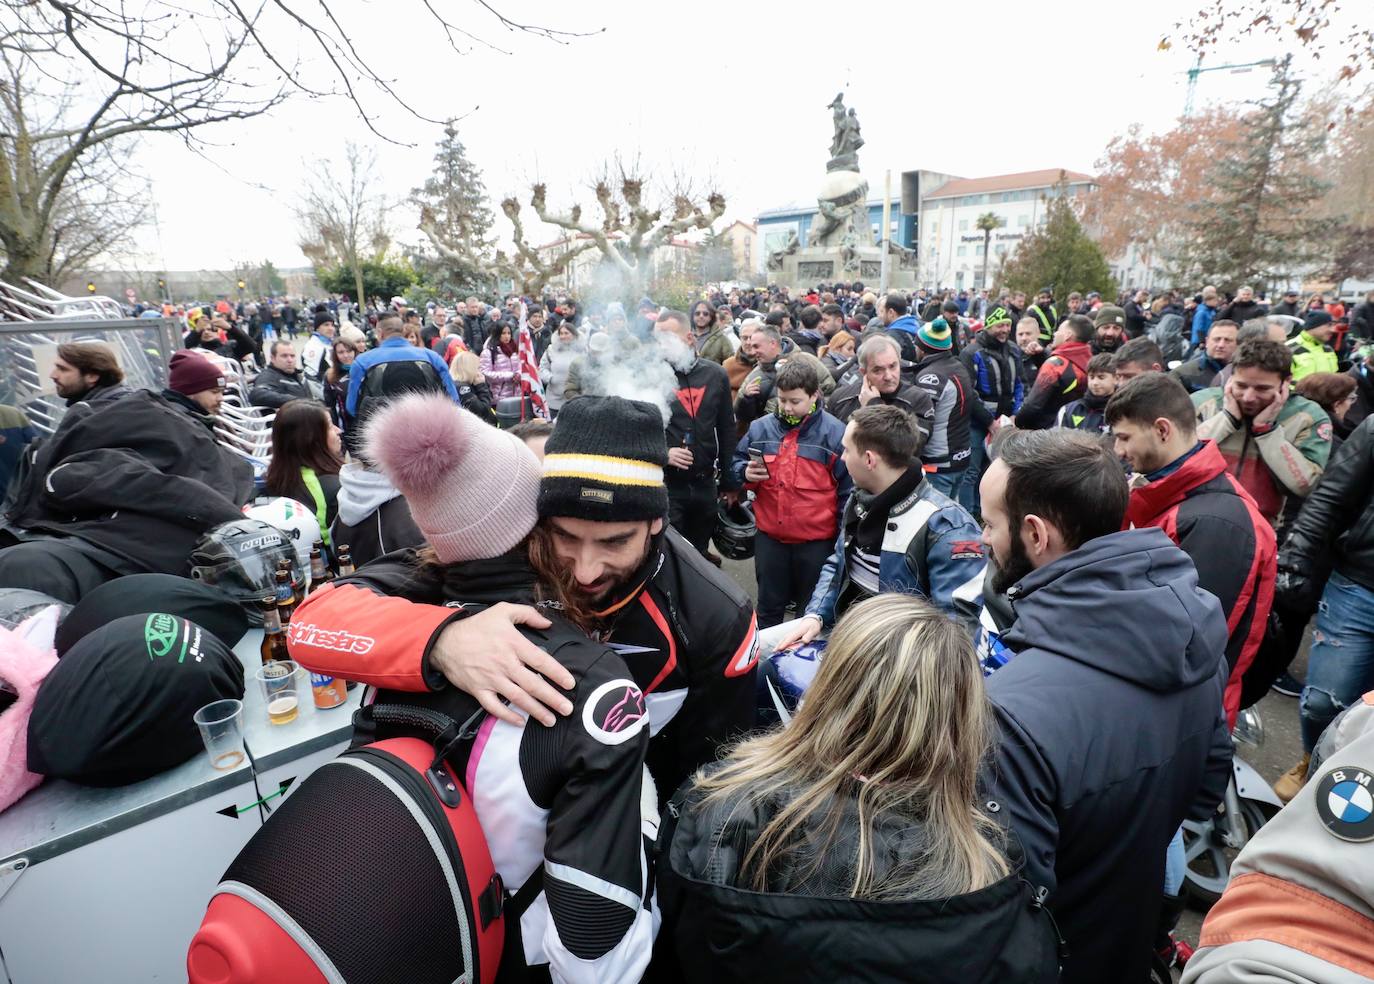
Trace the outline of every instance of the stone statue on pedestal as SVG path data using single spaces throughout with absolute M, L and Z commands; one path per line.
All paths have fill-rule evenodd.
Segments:
M 817 225 L 810 238 L 811 245 L 833 247 L 873 246 L 872 232 L 867 217 L 867 183 L 858 171 L 857 151 L 864 143 L 855 111 L 844 107 L 842 92 L 827 107 L 832 109 L 834 129 L 826 175 L 818 196 L 819 215 Z

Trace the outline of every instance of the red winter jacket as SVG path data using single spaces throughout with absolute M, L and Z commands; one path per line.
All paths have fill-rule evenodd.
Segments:
M 1229 726 L 1234 726 L 1241 694 L 1241 678 L 1255 657 L 1264 635 L 1273 598 L 1276 569 L 1276 539 L 1272 527 L 1261 514 L 1254 499 L 1227 470 L 1226 462 L 1213 441 L 1203 441 L 1176 470 L 1131 492 L 1124 528 L 1158 526 L 1192 559 L 1199 575 L 1199 586 L 1219 598 L 1227 618 L 1228 638 L 1226 655 L 1230 669 L 1224 700 Z
M 1043 362 L 1015 420 L 1016 426 L 1021 429 L 1047 429 L 1055 426 L 1058 411 L 1070 402 L 1087 395 L 1087 365 L 1092 356 L 1089 343 L 1074 341 L 1055 346 L 1051 355 Z
M 833 542 L 837 535 L 839 518 L 853 485 L 842 458 L 845 425 L 825 410 L 817 408 L 800 425 L 787 427 L 772 413 L 755 420 L 735 451 L 733 470 L 736 482 L 744 488 L 755 492 L 754 509 L 757 528 L 780 543 L 792 544 L 822 540 Z M 760 483 L 745 482 L 744 475 L 751 449 L 761 451 L 770 476 Z

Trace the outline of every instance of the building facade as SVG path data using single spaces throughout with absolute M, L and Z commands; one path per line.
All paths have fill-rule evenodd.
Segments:
M 721 235 L 729 244 L 734 260 L 736 275 L 744 279 L 752 278 L 762 271 L 763 264 L 760 246 L 761 239 L 758 224 L 736 220 L 722 230 Z
M 1097 190 L 1095 179 L 1090 175 L 1059 169 L 1042 170 L 951 181 L 920 200 L 920 282 L 924 285 L 971 289 L 984 287 L 984 269 L 991 279 L 1003 258 L 1011 258 L 1021 240 L 1044 221 L 1047 200 L 1058 193 L 1061 180 L 1071 196 L 1084 196 Z M 988 237 L 978 227 L 979 217 L 990 213 L 997 217 L 999 224 Z M 990 253 L 985 264 L 985 243 Z
M 980 216 L 993 213 L 1000 223 L 990 236 L 987 276 L 993 278 L 1002 258 L 1012 256 L 1019 242 L 1044 220 L 1046 199 L 1057 193 L 1061 180 L 1067 183 L 1067 193 L 1078 197 L 1098 190 L 1093 176 L 1059 168 L 967 179 L 925 170 L 902 172 L 901 195 L 891 200 L 891 241 L 917 252 L 919 259 L 918 282 L 925 286 L 971 289 L 983 286 L 985 234 L 976 227 Z M 770 252 L 781 249 L 794 232 L 804 247 L 818 211 L 814 205 L 778 208 L 760 213 L 757 219 L 762 259 Z M 868 201 L 875 242 L 881 238 L 882 196 Z M 1118 263 L 1124 269 L 1139 267 L 1139 261 L 1128 257 Z

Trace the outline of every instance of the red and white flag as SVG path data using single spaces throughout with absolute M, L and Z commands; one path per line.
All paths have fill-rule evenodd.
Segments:
M 522 299 L 520 307 L 518 350 L 520 366 L 522 392 L 538 417 L 548 420 L 549 414 L 539 374 L 532 335 L 527 324 L 527 308 Z M 524 418 L 524 403 L 522 399 L 522 421 Z

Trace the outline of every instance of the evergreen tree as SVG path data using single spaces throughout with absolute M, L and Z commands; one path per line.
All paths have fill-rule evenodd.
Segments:
M 1297 103 L 1301 85 L 1291 74 L 1289 57 L 1284 59 L 1275 70 L 1270 97 L 1256 106 L 1238 135 L 1217 149 L 1209 183 L 1212 192 L 1193 208 L 1177 271 L 1180 282 L 1208 282 L 1230 292 L 1245 284 L 1261 287 L 1302 277 L 1317 267 L 1328 252 L 1327 231 L 1313 221 L 1328 185 L 1317 176 L 1316 166 L 1325 149 L 1325 127 L 1299 110 Z
M 699 246 L 700 256 L 700 279 L 707 283 L 718 283 L 732 281 L 736 276 L 734 255 L 730 241 L 720 234 L 711 231 Z
M 494 220 L 480 172 L 470 160 L 452 122 L 444 128 L 444 138 L 437 143 L 432 174 L 421 187 L 412 190 L 411 199 L 428 217 L 432 216 L 434 231 L 440 239 L 458 253 L 478 257 L 488 253 L 494 244 L 489 235 Z M 456 295 L 484 283 L 488 278 L 477 266 L 465 263 L 452 256 L 435 256 L 425 252 L 418 255 L 420 273 L 425 281 L 444 293 Z
M 1024 238 L 1011 258 L 1006 261 L 999 278 L 1011 291 L 1024 290 L 1029 296 L 1045 286 L 1051 286 L 1060 297 L 1074 290 L 1084 292 L 1097 291 L 1108 297 L 1115 296 L 1116 286 L 1100 247 L 1085 234 L 1070 202 L 1066 183 L 1062 179 L 1047 202 L 1044 223 Z

